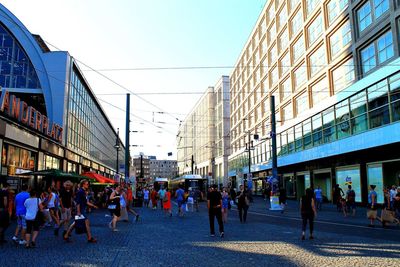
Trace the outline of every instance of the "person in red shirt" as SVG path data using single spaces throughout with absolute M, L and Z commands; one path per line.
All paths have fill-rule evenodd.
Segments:
M 158 194 L 156 190 L 154 188 L 151 190 L 150 199 L 151 197 L 152 206 L 153 210 L 156 210 L 157 208 L 157 198 Z
M 128 208 L 130 208 L 132 204 L 133 200 L 133 194 L 131 186 L 131 184 L 127 184 L 126 197 L 127 203 L 126 203 Z

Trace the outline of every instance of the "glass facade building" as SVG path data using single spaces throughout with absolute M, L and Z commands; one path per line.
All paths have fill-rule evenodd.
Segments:
M 382 0 L 320 0 L 268 0 L 231 74 L 231 136 L 230 177 L 241 182 L 245 175 L 251 171 L 255 185 L 263 186 L 266 177 L 271 175 L 270 108 L 269 99 L 271 95 L 275 96 L 275 114 L 277 121 L 277 135 L 278 169 L 281 185 L 287 189 L 289 196 L 299 197 L 307 186 L 322 185 L 327 198 L 331 199 L 331 186 L 339 182 L 343 188 L 352 183 L 350 175 L 354 176 L 354 182 L 358 187 L 360 202 L 365 200 L 369 182 L 375 179 L 381 185 L 399 184 L 400 171 L 391 163 L 400 159 L 391 152 L 381 156 L 364 156 L 381 150 L 394 151 L 399 144 L 400 138 L 391 131 L 399 131 L 397 94 L 399 73 L 399 53 L 400 7 L 398 1 Z M 261 135 L 259 141 L 255 141 L 255 149 L 251 151 L 251 165 L 249 170 L 245 146 L 249 133 Z M 267 51 L 274 51 L 277 44 L 279 48 L 273 56 Z M 350 182 L 342 179 L 346 173 Z M 383 137 L 384 142 L 372 135 Z M 261 117 L 256 115 L 260 109 Z M 288 36 L 284 40 L 279 36 Z
M 48 169 L 55 169 L 67 172 L 81 173 L 87 171 L 92 171 L 108 177 L 113 177 L 116 172 L 117 151 L 115 147 L 116 142 L 122 143 L 79 68 L 74 58 L 64 51 L 52 52 L 40 36 L 31 34 L 23 24 L 0 3 L 0 79 L 2 107 L 0 111 L 0 144 L 2 148 L 1 159 L 1 179 L 7 179 L 16 189 L 21 182 L 20 175 L 30 171 L 40 171 Z M 119 150 L 119 160 L 122 165 L 125 157 L 123 144 Z M 46 70 L 58 70 L 50 72 Z

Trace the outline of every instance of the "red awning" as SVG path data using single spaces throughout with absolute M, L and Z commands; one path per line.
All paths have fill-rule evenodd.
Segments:
M 96 180 L 98 183 L 107 184 L 116 184 L 117 182 L 109 178 L 103 176 L 99 174 L 91 172 L 84 172 L 86 173 L 82 173 L 82 175 Z

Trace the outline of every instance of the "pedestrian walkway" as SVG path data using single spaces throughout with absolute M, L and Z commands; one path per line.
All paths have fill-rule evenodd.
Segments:
M 362 207 L 358 206 L 356 210 L 356 215 L 353 217 L 350 213 L 345 218 L 343 212 L 338 212 L 335 205 L 331 203 L 323 203 L 321 211 L 317 211 L 317 216 L 316 221 L 322 222 L 326 222 L 340 224 L 348 224 L 362 226 L 366 226 L 370 223 L 366 216 L 367 212 L 366 207 Z M 276 216 L 280 216 L 286 218 L 300 218 L 300 212 L 299 210 L 300 206 L 299 201 L 295 200 L 287 200 L 287 205 L 284 212 L 278 211 L 273 211 L 269 210 L 269 205 L 267 208 L 267 203 L 262 197 L 254 196 L 253 199 L 253 203 L 250 204 L 249 212 L 263 213 L 267 215 Z M 387 227 L 395 229 L 400 230 L 399 226 L 390 225 Z M 376 226 L 381 226 L 381 224 L 377 219 Z M 378 211 L 378 216 L 380 215 L 380 211 Z

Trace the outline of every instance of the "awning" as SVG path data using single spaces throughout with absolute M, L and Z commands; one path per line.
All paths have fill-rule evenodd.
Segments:
M 117 182 L 109 178 L 103 176 L 99 174 L 92 172 L 84 172 L 86 173 L 82 173 L 82 175 L 92 179 L 94 179 L 100 184 L 116 184 Z

